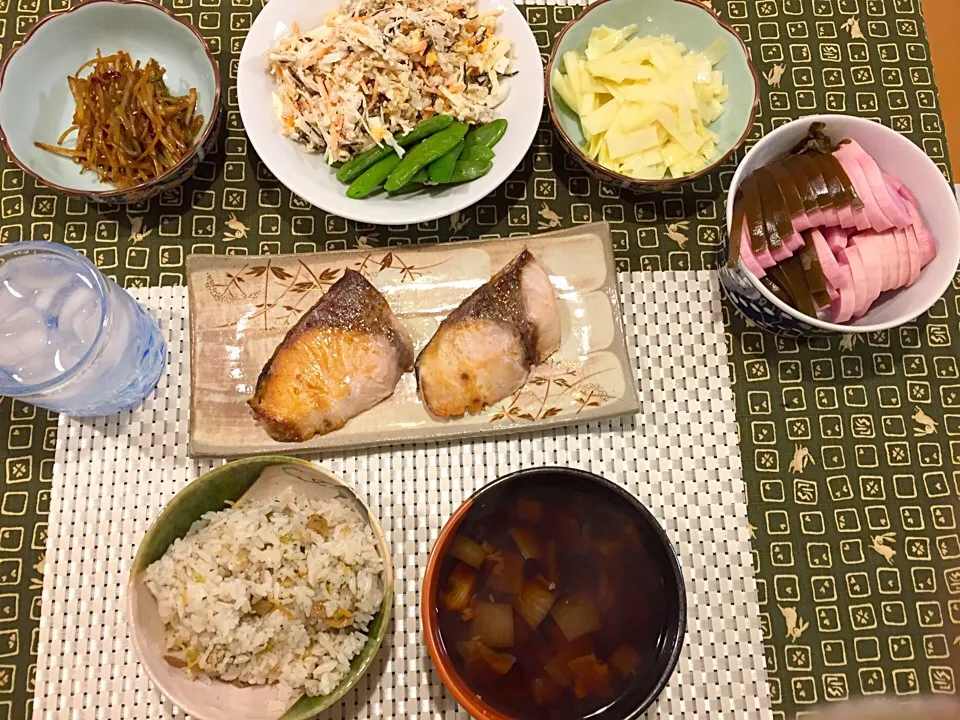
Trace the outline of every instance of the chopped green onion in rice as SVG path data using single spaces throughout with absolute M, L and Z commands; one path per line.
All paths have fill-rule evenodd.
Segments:
M 240 684 L 280 683 L 291 694 L 325 695 L 335 689 L 366 642 L 369 624 L 378 612 L 384 596 L 384 567 L 373 532 L 354 506 L 343 499 L 311 500 L 286 492 L 272 501 L 243 501 L 224 511 L 208 513 L 146 570 L 145 584 L 157 600 L 160 617 L 167 627 L 165 657 L 170 664 L 188 673 Z

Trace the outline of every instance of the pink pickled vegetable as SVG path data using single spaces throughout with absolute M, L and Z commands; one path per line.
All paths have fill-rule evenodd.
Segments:
M 842 146 L 833 153 L 847 174 L 864 206 L 862 216 L 858 216 L 857 229 L 862 230 L 872 229 L 879 232 L 890 228 L 894 225 L 885 215 L 874 195 L 873 190 L 856 156 L 856 152 L 848 144 Z
M 855 303 L 855 308 L 853 312 L 853 317 L 859 317 L 867 310 L 868 288 L 865 267 L 858 248 L 851 243 L 848 247 L 842 250 L 838 257 L 841 263 L 846 262 L 850 267 L 853 283 Z
M 857 225 L 857 217 L 856 213 L 862 213 L 862 210 L 857 210 L 851 205 L 846 205 L 838 208 L 838 216 L 840 228 L 855 228 Z
M 906 285 L 913 285 L 919 277 L 920 272 L 922 268 L 921 259 L 921 252 L 918 239 L 911 226 L 902 230 L 907 240 L 909 253 L 910 269 L 910 276 Z
M 838 289 L 839 297 L 832 305 L 830 311 L 830 318 L 833 323 L 841 323 L 849 321 L 853 316 L 856 305 L 856 298 L 851 274 L 851 279 L 847 286 Z M 843 270 L 847 274 L 851 273 L 850 266 L 845 263 L 839 265 Z
M 884 176 L 888 183 L 897 190 L 898 193 L 904 201 L 918 207 L 919 203 L 913 193 L 904 185 L 902 181 L 897 178 L 885 174 Z
M 801 251 L 804 249 L 805 245 L 803 238 L 799 235 L 799 231 L 794 233 L 783 238 L 783 245 L 793 254 Z
M 910 258 L 909 245 L 905 233 L 901 230 L 895 229 L 891 231 L 894 237 L 897 249 L 898 257 L 898 277 L 894 286 L 896 288 L 903 287 L 908 284 L 910 276 Z
M 921 263 L 923 267 L 930 262 L 936 257 L 937 251 L 935 240 L 923 221 L 915 202 L 911 197 L 904 196 L 904 203 L 911 218 L 912 224 L 912 228 L 915 232 L 918 239 L 921 252 Z
M 912 199 L 913 197 L 902 181 L 897 177 L 886 172 L 881 171 L 883 179 L 887 184 L 890 187 L 904 199 Z
M 853 239 L 851 243 L 859 251 L 865 274 L 866 284 L 866 306 L 863 310 L 864 314 L 880 295 L 883 270 L 881 256 L 877 248 L 877 237 L 865 239 L 858 237 Z
M 833 253 L 827 243 L 822 233 L 815 229 L 811 231 L 811 235 L 818 258 L 820 260 L 821 268 L 829 286 L 835 288 L 841 287 L 843 283 L 851 281 L 849 276 L 841 271 L 840 267 Z
M 822 228 L 821 232 L 827 244 L 835 254 L 839 250 L 847 246 L 849 238 L 849 234 L 841 228 L 834 227 L 832 228 Z
M 878 268 L 877 279 L 877 296 L 886 289 L 885 284 L 889 279 L 890 272 L 887 255 L 886 233 L 879 233 L 874 236 L 870 242 L 871 248 L 874 252 L 876 256 Z
M 850 140 L 842 145 L 835 155 L 841 152 L 847 153 L 854 157 L 860 166 L 883 215 L 896 227 L 903 228 L 910 224 L 910 218 L 897 191 L 889 186 L 884 179 L 879 167 L 874 159 L 854 140 Z
M 882 259 L 883 277 L 881 284 L 881 293 L 894 288 L 899 275 L 899 265 L 898 252 L 895 238 L 892 232 L 888 231 L 877 235 L 877 241 L 880 246 Z
M 770 247 L 770 253 L 773 259 L 778 263 L 787 260 L 794 255 L 785 244 L 777 247 Z
M 922 266 L 926 266 L 936 258 L 937 252 L 936 242 L 928 229 L 924 226 L 920 226 L 914 225 L 913 228 L 917 234 L 920 241 L 922 254 L 921 261 Z
M 838 208 L 828 208 L 823 210 L 822 211 L 822 224 L 829 227 L 838 226 L 841 224 Z
M 768 248 L 764 248 L 762 251 L 756 252 L 752 250 L 750 238 L 748 229 L 744 226 L 741 236 L 741 251 L 745 251 L 751 254 L 762 268 L 766 268 L 771 267 L 776 264 L 776 261 Z
M 889 263 L 889 280 L 887 289 L 892 290 L 900 288 L 901 259 L 900 244 L 894 231 L 894 229 L 886 233 L 888 248 L 891 255 Z
M 740 258 L 743 263 L 744 267 L 758 279 L 764 277 L 766 273 L 764 269 L 749 248 L 749 239 L 746 235 L 746 231 L 744 231 L 745 237 L 741 240 L 740 247 Z
M 795 233 L 799 234 L 806 230 L 816 227 L 818 226 L 811 223 L 810 213 L 802 212 L 792 216 L 791 220 Z
M 782 243 L 754 252 L 749 231 L 745 226 L 741 235 L 740 254 L 743 265 L 759 278 L 770 274 L 769 270 L 791 258 L 802 257 L 808 282 L 818 290 L 795 300 L 805 312 L 812 313 L 815 308 L 838 324 L 863 317 L 883 293 L 916 283 L 924 267 L 936 258 L 938 244 L 923 219 L 916 197 L 900 178 L 884 171 L 856 140 L 844 139 L 832 154 L 834 160 L 815 153 L 828 151 L 833 146 L 822 125 L 813 124 L 800 150 L 805 156 L 784 161 L 788 177 L 780 160 L 769 165 L 775 178 L 784 207 L 758 209 L 764 223 L 777 221 Z M 861 202 L 861 209 L 851 204 L 825 208 L 820 205 L 838 203 L 838 178 L 846 197 L 851 187 Z M 798 268 L 783 265 L 772 275 L 779 283 L 796 284 L 800 281 L 789 274 Z M 807 165 L 810 157 L 829 166 L 821 174 Z M 783 211 L 789 215 L 794 233 L 784 234 Z

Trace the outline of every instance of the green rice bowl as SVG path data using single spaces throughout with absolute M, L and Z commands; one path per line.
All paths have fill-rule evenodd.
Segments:
M 204 514 L 183 538 L 174 541 L 164 554 L 145 570 L 145 585 L 155 598 L 165 629 L 165 660 L 194 677 L 204 677 L 242 685 L 278 684 L 288 699 L 305 694 L 311 696 L 330 694 L 349 672 L 351 660 L 359 654 L 368 640 L 368 629 L 384 599 L 385 570 L 374 533 L 354 505 L 339 497 L 323 500 L 303 498 L 288 490 L 270 501 L 242 501 L 232 508 Z

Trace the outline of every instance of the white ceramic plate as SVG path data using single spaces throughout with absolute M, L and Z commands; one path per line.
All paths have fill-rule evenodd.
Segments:
M 355 221 L 381 225 L 397 225 L 422 222 L 445 216 L 473 204 L 493 191 L 506 180 L 523 158 L 532 143 L 541 117 L 544 98 L 543 70 L 540 52 L 528 23 L 511 0 L 477 0 L 480 11 L 500 9 L 499 31 L 514 42 L 516 55 L 512 65 L 517 74 L 505 80 L 510 86 L 509 96 L 497 109 L 497 115 L 508 120 L 508 131 L 495 148 L 496 158 L 492 169 L 486 176 L 462 185 L 398 196 L 372 196 L 358 201 L 345 196 L 346 189 L 319 155 L 305 153 L 300 145 L 281 135 L 271 99 L 274 84 L 267 72 L 265 54 L 277 36 L 287 33 L 294 21 L 302 28 L 312 28 L 322 24 L 327 12 L 339 5 L 339 0 L 270 0 L 260 12 L 248 34 L 241 53 L 237 81 L 239 106 L 244 127 L 258 155 L 274 175 L 297 195 L 323 210 Z

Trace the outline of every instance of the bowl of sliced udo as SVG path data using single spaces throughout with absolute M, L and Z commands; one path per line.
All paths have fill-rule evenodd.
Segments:
M 708 9 L 694 0 L 601 0 L 589 6 L 560 32 L 547 66 L 547 99 L 551 117 L 563 145 L 592 176 L 638 191 L 658 191 L 711 173 L 742 144 L 753 124 L 759 89 L 758 76 L 737 33 Z

